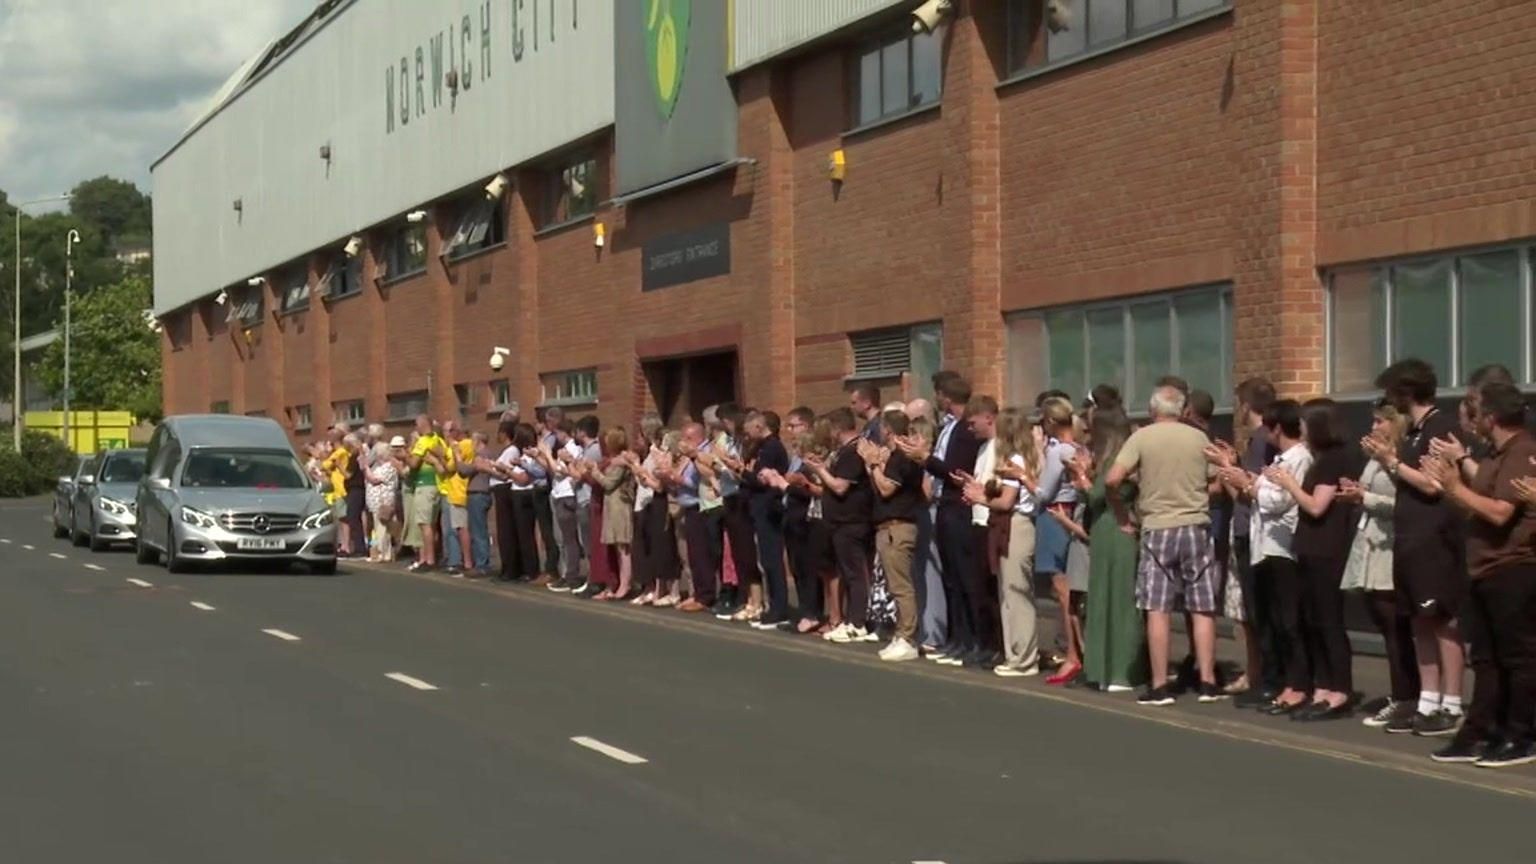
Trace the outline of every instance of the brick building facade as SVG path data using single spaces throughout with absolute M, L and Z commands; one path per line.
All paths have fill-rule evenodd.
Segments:
M 1449 387 L 1480 361 L 1502 361 L 1532 379 L 1532 246 L 1536 237 L 1536 77 L 1527 4 L 1485 0 L 1325 3 L 1320 0 L 1074 0 L 1072 38 L 1048 34 L 1042 0 L 960 0 L 940 32 L 942 96 L 930 100 L 916 71 L 894 76 L 867 58 L 908 31 L 908 3 L 736 72 L 739 163 L 658 193 L 613 201 L 611 129 L 561 150 L 593 161 L 593 212 L 558 219 L 562 156 L 511 167 L 492 242 L 468 255 L 439 258 L 468 201 L 456 189 L 425 203 L 426 269 L 403 278 L 380 267 L 398 219 L 365 233 L 356 290 L 284 304 L 297 275 L 317 289 L 339 253 L 334 244 L 272 273 L 254 290 L 239 285 L 163 315 L 167 412 L 225 411 L 278 417 L 300 436 L 336 417 L 401 420 L 419 407 L 487 429 L 504 402 L 569 404 L 621 423 L 656 407 L 675 416 L 721 398 L 783 409 L 802 403 L 828 409 L 857 375 L 890 382 L 905 367 L 915 386 L 935 365 L 962 370 L 983 390 L 1020 402 L 1048 384 L 1074 391 L 1110 379 L 1141 401 L 1155 376 L 1174 370 L 1222 396 L 1244 375 L 1268 374 L 1289 394 L 1361 395 L 1371 367 L 1414 353 L 1437 359 Z M 711 225 L 729 226 L 729 272 L 644 292 L 646 246 Z M 906 101 L 900 111 L 869 111 L 871 67 Z M 257 316 L 227 322 L 227 309 L 247 290 L 263 295 Z M 885 62 L 918 64 L 925 46 L 888 49 Z M 500 372 L 486 362 L 497 345 L 511 349 Z M 845 179 L 828 177 L 834 151 L 845 157 Z

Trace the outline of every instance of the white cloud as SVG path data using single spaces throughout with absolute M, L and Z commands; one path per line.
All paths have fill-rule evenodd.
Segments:
M 227 78 L 264 44 L 297 24 L 316 5 L 314 0 L 0 0 L 0 186 L 14 199 L 35 198 L 67 191 L 80 181 L 105 174 L 129 179 L 148 191 L 149 164 L 171 146 Z

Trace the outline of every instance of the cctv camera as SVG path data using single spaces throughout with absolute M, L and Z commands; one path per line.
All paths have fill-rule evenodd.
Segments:
M 225 305 L 228 299 L 227 291 L 222 290 L 215 296 L 214 300 L 216 304 L 221 306 Z
M 356 257 L 360 252 L 364 243 L 360 237 L 352 236 L 345 245 L 343 250 L 346 256 L 350 258 Z
M 417 210 L 408 213 L 406 218 L 409 223 L 419 223 L 425 220 L 428 211 L 422 210 Z
M 1058 33 L 1071 28 L 1072 9 L 1070 0 L 1046 0 L 1046 24 L 1051 33 Z
M 507 177 L 502 174 L 498 174 L 485 186 L 485 193 L 488 198 L 494 200 L 499 200 L 502 196 L 509 184 Z
M 256 276 L 247 280 L 247 285 L 253 288 L 260 287 L 265 281 L 264 277 Z
M 913 32 L 928 34 L 932 33 L 944 16 L 952 12 L 953 8 L 952 0 L 928 0 L 911 12 Z
M 492 355 L 489 360 L 489 366 L 494 371 L 501 371 L 505 364 L 505 359 L 501 354 L 497 353 Z

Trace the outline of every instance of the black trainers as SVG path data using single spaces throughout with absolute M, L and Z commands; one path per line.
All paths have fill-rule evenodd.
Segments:
M 1431 754 L 1431 759 L 1439 763 L 1471 763 L 1478 762 L 1491 749 L 1488 743 L 1484 741 L 1476 740 L 1473 736 L 1465 734 L 1457 734 L 1446 747 L 1440 749 Z
M 577 589 L 578 586 L 574 584 L 570 580 L 562 578 L 551 582 L 546 586 L 546 590 L 555 593 L 570 593 Z
M 1509 741 L 1487 749 L 1482 758 L 1476 760 L 1476 766 L 1486 768 L 1502 768 L 1519 766 L 1536 762 L 1536 743 L 1529 740 Z
M 1412 731 L 1414 735 L 1421 737 L 1445 737 L 1454 735 L 1460 726 L 1462 719 L 1462 714 L 1449 712 L 1444 709 L 1440 709 L 1429 715 L 1418 714 L 1414 719 Z
M 1166 684 L 1159 687 L 1149 688 L 1138 697 L 1137 704 L 1152 707 L 1163 707 L 1173 705 L 1177 699 Z
M 1201 682 L 1197 687 L 1198 697 L 1198 702 L 1205 704 L 1216 703 L 1227 699 L 1230 696 L 1214 683 Z
M 1427 719 L 1426 715 L 1417 714 L 1416 708 L 1410 706 L 1410 708 L 1388 720 L 1384 728 L 1388 734 L 1409 734 L 1415 732 L 1415 727 L 1421 717 Z
M 1405 722 L 1411 732 L 1412 722 L 1416 709 L 1415 703 L 1408 701 L 1390 701 L 1376 713 L 1364 719 L 1361 723 L 1370 728 L 1388 728 L 1395 722 Z

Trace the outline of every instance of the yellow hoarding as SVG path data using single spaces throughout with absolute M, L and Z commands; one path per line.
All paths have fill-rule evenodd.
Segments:
M 121 449 L 129 446 L 130 432 L 135 424 L 132 413 L 124 411 L 70 411 L 69 416 L 69 443 L 74 451 L 81 454 L 94 453 L 101 449 Z M 64 411 L 38 411 L 25 413 L 25 428 L 49 434 L 64 439 Z

